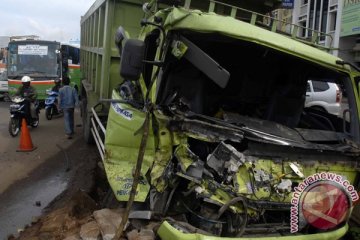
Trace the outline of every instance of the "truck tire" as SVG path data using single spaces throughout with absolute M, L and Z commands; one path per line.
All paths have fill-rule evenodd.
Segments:
M 88 113 L 87 108 L 87 100 L 86 98 L 82 98 L 81 105 L 81 109 L 83 125 L 83 133 L 84 141 L 88 144 L 93 144 L 94 142 L 94 140 L 91 131 L 91 115 Z

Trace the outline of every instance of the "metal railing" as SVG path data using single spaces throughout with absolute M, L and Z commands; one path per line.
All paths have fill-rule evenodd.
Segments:
M 97 106 L 93 106 L 95 107 L 91 108 L 92 113 L 91 120 L 91 127 L 90 129 L 97 147 L 102 160 L 104 160 L 105 149 L 104 142 L 104 138 L 106 134 L 106 132 L 105 128 L 102 123 L 97 113 L 94 108 Z
M 328 50 L 328 51 L 332 49 L 333 39 L 332 35 L 319 31 L 309 28 L 294 24 L 266 15 L 258 13 L 242 8 L 218 1 L 214 0 L 209 0 L 209 5 L 208 12 L 215 12 L 218 14 L 223 14 L 249 23 L 266 29 L 270 31 L 282 34 L 294 39 L 313 46 L 321 49 Z M 190 9 L 191 7 L 191 0 L 185 0 L 184 7 Z M 222 9 L 227 8 L 231 11 L 224 11 L 222 12 L 216 11 L 218 6 L 222 6 Z M 329 44 L 327 47 L 319 43 L 324 41 L 325 38 L 326 40 L 325 42 Z M 310 37 L 302 37 L 300 33 L 305 32 Z M 229 14 L 224 13 L 226 12 L 230 12 Z

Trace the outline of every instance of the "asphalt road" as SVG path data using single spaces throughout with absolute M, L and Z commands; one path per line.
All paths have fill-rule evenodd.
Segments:
M 42 109 L 40 113 L 40 123 L 38 128 L 29 128 L 31 136 L 33 140 L 34 145 L 41 145 L 49 140 L 48 136 L 63 137 L 64 135 L 63 118 L 61 117 L 55 118 L 49 121 L 45 118 L 44 109 Z M 9 119 L 10 117 L 9 108 L 10 102 L 0 102 L 0 150 L 1 152 L 5 150 L 10 150 L 14 149 L 14 145 L 19 142 L 19 136 L 14 138 L 9 135 L 8 128 Z
M 43 208 L 67 187 L 67 179 L 69 179 L 69 172 L 65 171 L 67 167 L 66 159 L 61 148 L 66 150 L 71 147 L 73 143 L 81 141 L 81 134 L 82 130 L 80 125 L 81 121 L 79 111 L 76 109 L 75 125 L 79 125 L 74 129 L 76 133 L 74 139 L 67 139 L 64 132 L 64 123 L 62 117 L 54 118 L 50 121 L 45 118 L 44 110 L 42 109 L 40 115 L 40 122 L 38 128 L 33 128 L 29 127 L 29 130 L 33 145 L 37 147 L 33 152 L 17 152 L 19 145 L 20 135 L 12 138 L 8 132 L 9 112 L 9 102 L 0 102 L 0 240 L 6 239 L 9 234 L 14 234 L 26 224 L 30 223 L 33 217 L 40 215 Z
M 37 147 L 35 151 L 27 153 L 19 152 L 15 151 L 18 149 L 20 141 L 20 134 L 16 137 L 11 137 L 8 131 L 8 125 L 10 116 L 9 109 L 10 102 L 0 102 L 0 180 L 0 193 L 8 187 L 5 186 L 8 178 L 17 178 L 14 180 L 21 179 L 28 174 L 22 174 L 23 171 L 31 170 L 47 158 L 55 154 L 60 151 L 56 144 L 65 147 L 71 144 L 72 141 L 65 138 L 63 117 L 54 118 L 50 121 L 45 118 L 44 109 L 41 110 L 40 115 L 40 122 L 37 128 L 28 127 L 33 145 Z M 75 124 L 79 124 L 81 121 L 79 114 L 76 113 Z M 10 169 L 16 168 L 14 165 L 18 166 L 22 169 L 17 169 L 15 170 L 22 170 L 15 173 Z M 81 130 L 75 129 L 78 133 L 76 137 L 79 137 Z M 8 164 L 11 168 L 5 168 Z

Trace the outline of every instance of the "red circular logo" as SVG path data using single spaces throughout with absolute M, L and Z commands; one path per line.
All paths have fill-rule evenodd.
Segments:
M 303 194 L 301 209 L 304 217 L 307 222 L 316 228 L 325 230 L 330 229 L 336 226 L 341 223 L 347 218 L 349 211 L 350 205 L 349 200 L 347 196 L 342 189 L 332 184 L 328 183 L 320 183 L 306 189 Z

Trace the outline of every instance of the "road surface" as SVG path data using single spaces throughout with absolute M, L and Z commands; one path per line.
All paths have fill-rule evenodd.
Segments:
M 48 158 L 54 155 L 60 151 L 57 144 L 65 148 L 69 146 L 80 137 L 82 131 L 81 127 L 76 127 L 75 130 L 76 134 L 74 139 L 66 139 L 64 131 L 64 123 L 62 117 L 54 118 L 50 121 L 45 118 L 44 109 L 41 110 L 40 115 L 40 122 L 38 128 L 29 128 L 33 144 L 37 149 L 32 152 L 23 153 L 15 151 L 19 148 L 20 135 L 14 138 L 10 136 L 8 132 L 9 115 L 9 107 L 10 103 L 6 102 L 0 102 L 0 181 L 0 193 L 1 193 L 12 184 L 12 183 L 25 177 Z M 76 114 L 75 125 L 82 123 L 80 119 L 78 110 Z
M 64 123 L 62 117 L 54 118 L 50 121 L 45 118 L 44 110 L 42 109 L 40 115 L 40 122 L 38 128 L 33 129 L 29 127 L 31 137 L 33 144 L 38 148 L 32 152 L 17 152 L 19 145 L 20 135 L 13 138 L 8 134 L 9 108 L 10 103 L 4 102 L 0 102 L 0 227 L 0 240 L 6 239 L 9 234 L 15 234 L 27 224 L 31 223 L 32 218 L 41 214 L 42 209 L 67 187 L 68 179 L 71 178 L 72 171 L 65 171 L 69 166 L 65 157 L 65 152 L 72 147 L 73 144 L 79 148 L 79 153 L 84 145 L 81 134 L 82 130 L 80 125 L 81 121 L 78 109 L 76 112 L 75 125 L 79 125 L 75 129 L 76 133 L 74 139 L 67 139 L 64 132 Z

